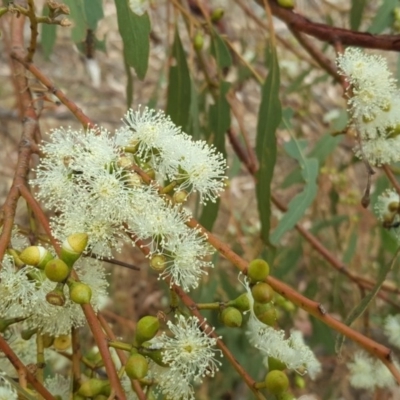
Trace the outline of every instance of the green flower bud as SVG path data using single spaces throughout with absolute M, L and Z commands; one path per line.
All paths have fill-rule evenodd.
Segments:
M 152 360 L 156 363 L 161 366 L 165 367 L 169 366 L 163 360 L 163 353 L 162 355 L 163 350 L 161 349 L 153 349 L 152 347 L 152 343 L 148 341 L 142 343 L 141 347 L 139 347 L 139 353 L 146 356 Z
M 242 325 L 243 317 L 240 311 L 237 309 L 233 307 L 228 307 L 224 309 L 223 309 L 221 313 L 221 320 L 225 326 L 232 327 L 239 327 Z
M 155 336 L 159 329 L 160 325 L 159 321 L 156 317 L 152 316 L 144 316 L 137 323 L 135 335 L 135 339 L 138 345 L 141 345 L 142 343 L 151 339 Z
M 286 391 L 287 390 L 289 386 L 289 382 L 288 378 L 284 372 L 278 370 L 274 370 L 267 373 L 265 380 L 266 387 L 272 394 L 279 395 Z
M 50 260 L 46 265 L 44 270 L 47 278 L 52 281 L 55 282 L 61 282 L 65 281 L 68 277 L 70 273 L 70 269 L 65 262 L 60 259 L 56 258 L 57 259 Z
M 227 303 L 228 306 L 230 306 L 234 307 L 243 312 L 248 311 L 250 308 L 250 304 L 247 293 L 243 293 L 235 299 Z
M 75 393 L 73 396 L 73 400 L 86 400 L 86 399 L 85 397 Z
M 277 316 L 275 308 L 271 303 L 264 304 L 255 302 L 253 308 L 255 314 L 258 319 L 265 324 L 269 325 L 270 326 L 274 326 L 277 318 Z
M 99 394 L 105 394 L 106 391 L 110 389 L 110 384 L 108 380 L 102 380 L 94 378 L 92 378 L 83 383 L 80 387 L 77 393 L 82 396 L 87 397 L 93 397 Z
M 268 365 L 269 371 L 276 370 L 284 370 L 287 368 L 285 363 L 284 363 L 280 360 L 273 357 L 268 357 Z
M 196 50 L 201 50 L 203 48 L 204 42 L 204 37 L 201 32 L 197 32 L 193 40 L 193 45 Z
M 72 340 L 71 339 L 70 335 L 60 335 L 54 339 L 53 346 L 56 350 L 60 351 L 64 351 L 71 347 Z
M 30 329 L 22 330 L 21 333 L 21 337 L 22 339 L 27 341 L 29 340 L 36 334 L 38 330 L 37 328 L 32 328 L 34 329 Z
M 217 9 L 214 9 L 211 15 L 211 21 L 213 22 L 217 22 L 221 20 L 224 14 L 224 9 L 220 8 L 215 8 Z
M 295 384 L 298 388 L 303 389 L 306 387 L 306 383 L 304 378 L 301 376 L 296 374 L 295 377 Z
M 277 0 L 278 4 L 282 7 L 287 8 L 294 8 L 295 4 L 295 1 L 293 0 Z
M 128 359 L 125 365 L 125 371 L 128 377 L 132 379 L 142 379 L 147 375 L 148 369 L 148 364 L 147 360 L 143 355 L 139 354 L 135 353 L 137 354 L 132 354 Z
M 295 306 L 291 301 L 287 300 L 282 304 L 282 308 L 286 311 L 289 312 L 292 312 L 296 310 L 296 308 Z
M 150 262 L 150 267 L 154 270 L 160 273 L 164 271 L 166 267 L 166 257 L 160 254 L 158 254 L 156 255 L 151 257 Z
M 46 301 L 51 304 L 53 305 L 60 306 L 64 306 L 65 302 L 64 288 L 64 284 L 60 283 L 58 283 L 54 290 L 46 294 Z
M 78 233 L 70 235 L 67 239 L 63 242 L 61 252 L 61 258 L 67 265 L 71 267 L 79 258 L 85 249 L 87 245 L 88 239 L 88 235 L 85 233 Z
M 26 264 L 38 267 L 38 268 L 43 269 L 47 263 L 49 261 L 53 258 L 52 254 L 48 250 L 41 246 L 30 246 L 25 249 L 22 252 L 19 256 L 20 260 L 21 260 Z
M 54 339 L 54 337 L 46 333 L 42 335 L 42 339 L 44 348 L 49 348 L 53 345 Z
M 74 282 L 69 285 L 69 293 L 71 301 L 72 301 L 78 304 L 89 304 L 92 296 L 92 292 L 91 288 L 87 284 L 80 282 Z
M 264 282 L 260 282 L 258 283 L 252 287 L 252 294 L 255 301 L 259 303 L 264 303 L 262 304 L 268 303 L 272 301 L 274 297 L 274 291 L 270 285 Z
M 248 268 L 247 274 L 251 282 L 255 283 L 256 282 L 265 280 L 269 274 L 270 269 L 269 264 L 265 261 L 261 259 L 255 259 L 249 263 Z

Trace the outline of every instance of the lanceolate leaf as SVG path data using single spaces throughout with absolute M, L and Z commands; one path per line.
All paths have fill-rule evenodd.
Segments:
M 352 0 L 352 6 L 350 12 L 350 26 L 352 30 L 357 30 L 359 29 L 363 14 L 363 12 L 367 2 L 366 0 Z
M 304 155 L 301 147 L 295 139 L 285 145 L 285 148 L 289 155 L 294 158 L 299 162 L 302 174 L 305 184 L 303 191 L 292 199 L 288 206 L 288 210 L 280 221 L 277 227 L 271 235 L 271 243 L 276 245 L 280 240 L 284 233 L 293 228 L 303 215 L 307 209 L 312 203 L 317 193 L 317 188 L 318 188 L 316 180 L 318 175 L 319 163 L 316 158 L 311 158 L 307 159 Z
M 84 8 L 86 16 L 88 27 L 89 29 L 96 30 L 98 21 L 100 21 L 104 16 L 103 11 L 102 0 L 84 0 Z
M 223 40 L 217 32 L 213 30 L 211 42 L 211 47 L 210 49 L 211 53 L 215 58 L 220 69 L 224 69 L 222 68 L 230 67 L 232 63 L 231 55 L 227 46 Z
M 226 157 L 225 142 L 225 134 L 230 126 L 230 107 L 228 102 L 226 98 L 226 95 L 230 87 L 230 83 L 226 82 L 221 82 L 220 87 L 219 94 L 215 104 L 210 106 L 209 113 L 209 125 L 210 131 L 214 134 L 214 138 L 213 143 L 219 151 Z
M 141 16 L 134 14 L 129 7 L 127 0 L 115 0 L 117 12 L 118 25 L 119 31 L 123 41 L 125 61 L 134 68 L 139 79 L 144 79 L 148 66 L 150 43 L 149 35 L 151 30 L 150 21 L 147 13 Z
M 45 59 L 48 59 L 51 54 L 52 53 L 56 38 L 56 31 L 57 25 L 45 24 L 41 24 L 41 44 L 43 52 Z M 47 5 L 46 4 L 43 8 L 43 15 L 49 15 L 49 9 Z
M 176 29 L 174 42 L 172 50 L 172 56 L 175 60 L 176 64 L 170 67 L 169 74 L 169 78 L 166 113 L 170 116 L 172 121 L 179 126 L 186 130 L 189 118 L 190 105 L 191 99 L 191 83 L 189 69 L 186 60 L 186 55 L 180 39 L 178 29 Z
M 271 210 L 271 185 L 276 158 L 276 154 L 277 148 L 275 132 L 281 122 L 282 112 L 281 104 L 279 98 L 279 89 L 280 85 L 279 66 L 275 48 L 269 47 L 267 51 L 267 65 L 269 72 L 266 80 L 262 88 L 262 97 L 258 115 L 256 146 L 256 152 L 259 163 L 259 169 L 257 173 L 256 193 L 261 224 L 261 237 L 265 243 L 269 243 L 270 218 Z
M 73 21 L 72 36 L 72 40 L 77 43 L 84 41 L 86 36 L 87 24 L 85 12 L 84 7 L 83 0 L 65 0 L 65 4 L 69 6 L 70 12 L 70 17 Z
M 393 12 L 394 8 L 398 5 L 398 0 L 384 0 L 381 5 L 376 14 L 368 31 L 370 33 L 374 34 L 378 34 L 382 32 L 386 28 L 390 25 L 393 20 Z

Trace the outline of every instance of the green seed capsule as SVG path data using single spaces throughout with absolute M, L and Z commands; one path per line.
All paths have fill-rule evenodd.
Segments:
M 225 326 L 232 327 L 239 327 L 242 325 L 243 317 L 240 311 L 237 309 L 233 307 L 228 307 L 224 309 L 223 309 L 221 313 L 221 320 Z
M 152 316 L 145 316 L 140 319 L 137 324 L 136 329 L 135 338 L 138 345 L 142 344 L 142 343 L 151 339 L 155 336 L 159 329 L 160 325 L 159 321 L 156 317 Z
M 252 287 L 252 294 L 255 301 L 263 304 L 268 303 L 272 301 L 274 297 L 274 291 L 270 285 L 264 282 L 260 282 L 258 283 Z
M 280 395 L 281 394 L 287 390 L 289 386 L 289 382 L 288 378 L 284 372 L 277 370 L 273 370 L 275 371 L 270 371 L 266 376 L 265 380 L 266 388 L 272 393 L 276 395 Z
M 251 261 L 248 266 L 248 270 L 247 274 L 249 278 L 253 283 L 265 280 L 269 274 L 270 269 L 269 264 L 265 261 L 261 259 L 256 259 L 252 261 Z
M 137 354 L 132 354 L 128 359 L 125 365 L 125 370 L 128 377 L 132 379 L 142 379 L 147 375 L 148 369 L 148 363 L 146 359 L 143 355 L 136 353 Z

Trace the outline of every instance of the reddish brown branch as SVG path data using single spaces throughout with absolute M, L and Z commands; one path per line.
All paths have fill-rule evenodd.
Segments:
M 0 346 L 1 350 L 7 358 L 20 374 L 21 373 L 26 377 L 28 381 L 33 387 L 44 399 L 49 400 L 55 400 L 51 393 L 39 382 L 36 378 L 25 366 L 22 362 L 13 351 L 10 347 L 5 339 L 0 334 Z
M 275 0 L 269 0 L 269 2 L 273 15 L 285 22 L 291 30 L 304 33 L 314 37 L 319 40 L 333 44 L 337 42 L 350 46 L 357 46 L 367 48 L 387 50 L 400 51 L 400 35 L 375 35 L 364 32 L 358 32 L 314 22 L 297 13 L 290 9 L 281 7 L 277 4 Z M 263 0 L 256 0 L 262 6 Z
M 36 77 L 42 84 L 64 104 L 82 124 L 85 128 L 94 125 L 88 116 L 86 116 L 80 108 L 64 94 L 61 90 L 56 88 L 50 80 L 33 64 L 27 61 L 17 53 L 11 52 L 11 57 L 16 60 L 20 63 Z

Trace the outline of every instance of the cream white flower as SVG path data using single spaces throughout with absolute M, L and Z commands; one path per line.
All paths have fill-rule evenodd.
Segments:
M 287 368 L 295 370 L 301 374 L 308 373 L 313 380 L 321 370 L 321 365 L 311 350 L 304 342 L 301 332 L 293 330 L 288 338 L 285 338 L 285 331 L 276 329 L 262 323 L 256 316 L 253 309 L 254 301 L 249 284 L 246 278 L 243 283 L 246 289 L 250 307 L 250 316 L 247 327 L 246 333 L 250 342 L 255 348 L 259 349 L 264 356 L 269 357 L 273 357 L 286 364 Z
M 66 378 L 61 375 L 57 374 L 53 377 L 49 378 L 49 377 L 45 379 L 44 385 L 53 396 L 59 396 L 63 400 L 69 400 L 72 387 L 70 379 Z
M 400 348 L 400 314 L 396 315 L 393 315 L 395 316 L 390 315 L 385 319 L 384 324 L 384 332 L 385 334 L 388 338 L 390 343 L 398 348 Z
M 201 382 L 204 377 L 208 376 L 213 377 L 221 364 L 216 358 L 216 354 L 219 350 L 214 349 L 217 340 L 211 337 L 202 330 L 199 321 L 196 317 L 190 317 L 186 318 L 181 315 L 176 316 L 176 320 L 175 324 L 170 321 L 167 324 L 172 334 L 172 338 L 164 333 L 160 336 L 156 337 L 151 341 L 156 348 L 161 348 L 163 361 L 169 367 L 163 368 L 156 368 L 151 371 L 157 381 L 161 391 L 168 399 L 183 400 L 195 400 L 192 385 L 193 382 Z
M 0 374 L 0 400 L 18 400 L 18 394 L 16 391 L 6 379 Z
M 368 390 L 373 390 L 376 388 L 389 388 L 395 386 L 396 383 L 391 373 L 385 365 L 379 360 L 373 358 L 363 351 L 359 351 L 354 354 L 354 360 L 346 365 L 348 366 L 350 373 L 350 383 L 353 387 Z M 396 361 L 395 364 L 399 367 Z

